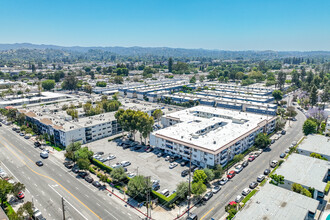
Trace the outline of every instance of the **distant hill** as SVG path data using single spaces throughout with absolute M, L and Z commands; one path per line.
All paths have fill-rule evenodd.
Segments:
M 0 59 L 14 58 L 15 56 L 24 59 L 24 57 L 28 58 L 34 54 L 36 54 L 37 59 L 53 58 L 54 53 L 57 58 L 62 59 L 66 57 L 71 59 L 72 57 L 80 58 L 85 57 L 98 59 L 108 57 L 112 55 L 136 57 L 159 57 L 166 58 L 170 57 L 187 58 L 205 57 L 209 58 L 218 59 L 275 59 L 289 57 L 309 57 L 330 59 L 330 51 L 308 51 L 304 52 L 294 51 L 273 51 L 269 50 L 265 51 L 231 51 L 217 50 L 195 49 L 174 48 L 162 47 L 84 47 L 76 46 L 68 47 L 53 45 L 41 45 L 26 43 L 18 43 L 14 44 L 0 44 Z

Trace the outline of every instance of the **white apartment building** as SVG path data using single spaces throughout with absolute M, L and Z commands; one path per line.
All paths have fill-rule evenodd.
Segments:
M 241 153 L 253 146 L 254 140 L 256 135 L 261 132 L 270 133 L 275 129 L 275 125 L 276 117 L 236 111 L 204 106 L 197 106 L 195 107 L 168 114 L 162 117 L 162 123 L 165 128 L 154 132 L 150 135 L 150 144 L 158 148 L 162 149 L 167 153 L 171 155 L 179 155 L 184 159 L 188 160 L 191 152 L 193 163 L 203 167 L 212 166 L 219 164 L 223 166 L 237 154 Z

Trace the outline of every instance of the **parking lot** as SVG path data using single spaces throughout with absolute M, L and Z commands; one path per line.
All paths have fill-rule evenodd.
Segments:
M 131 148 L 123 149 L 123 147 L 117 144 L 123 139 L 117 139 L 108 143 L 108 139 L 103 139 L 84 145 L 89 147 L 94 153 L 99 152 L 104 152 L 102 158 L 107 157 L 110 155 L 114 155 L 117 157 L 115 159 L 104 162 L 105 165 L 110 166 L 123 161 L 128 161 L 132 164 L 126 167 L 128 173 L 133 173 L 137 175 L 150 176 L 151 180 L 160 180 L 160 189 L 156 191 L 160 192 L 165 189 L 169 190 L 170 194 L 175 190 L 178 183 L 182 181 L 188 181 L 188 176 L 184 177 L 181 177 L 181 172 L 186 169 L 188 169 L 188 165 L 182 167 L 180 164 L 172 169 L 169 168 L 170 162 L 165 160 L 165 154 L 161 157 L 157 157 L 157 155 L 160 151 L 155 150 L 149 153 L 145 151 L 146 147 L 144 146 L 138 150 L 134 150 Z M 175 161 L 180 163 L 180 160 Z

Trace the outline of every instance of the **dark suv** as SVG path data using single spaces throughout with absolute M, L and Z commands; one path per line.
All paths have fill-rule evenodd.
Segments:
M 85 178 L 88 174 L 88 173 L 84 171 L 80 171 L 79 173 L 78 171 L 78 175 L 83 178 Z

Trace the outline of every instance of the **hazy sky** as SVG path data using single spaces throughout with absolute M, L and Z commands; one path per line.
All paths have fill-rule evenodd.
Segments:
M 330 50 L 330 0 L 212 0 L 102 0 L 0 0 L 0 43 L 21 43 L 26 42 L 40 44 L 50 44 L 66 46 L 148 46 L 152 47 L 159 46 L 187 48 L 198 48 L 230 50 Z

